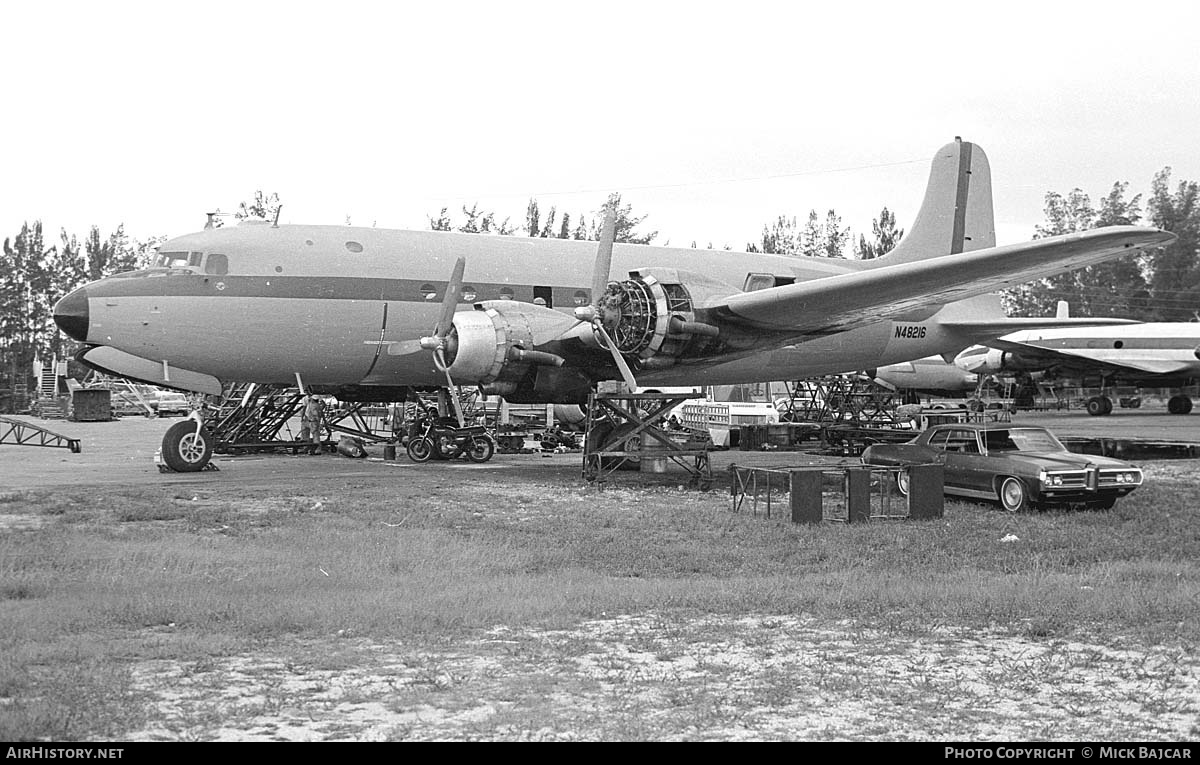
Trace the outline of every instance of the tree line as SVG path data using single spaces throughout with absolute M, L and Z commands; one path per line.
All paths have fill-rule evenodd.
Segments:
M 1045 221 L 1035 228 L 1035 239 L 1111 225 L 1152 225 L 1174 232 L 1179 238 L 1167 247 L 1011 288 L 1002 294 L 1007 310 L 1014 316 L 1052 316 L 1060 299 L 1070 302 L 1072 315 L 1137 319 L 1145 321 L 1200 321 L 1200 184 L 1184 180 L 1172 185 L 1169 166 L 1154 176 L 1149 197 L 1128 197 L 1128 182 L 1116 182 L 1097 206 L 1082 189 L 1045 194 Z M 75 344 L 58 332 L 51 317 L 55 302 L 80 285 L 112 274 L 147 267 L 164 235 L 142 240 L 128 237 L 122 224 L 105 237 L 95 225 L 82 241 L 62 230 L 55 241 L 48 241 L 40 220 L 24 224 L 15 236 L 5 238 L 0 259 L 0 378 L 0 389 L 31 376 L 34 359 L 65 356 Z M 650 245 L 658 236 L 658 231 L 637 231 L 649 215 L 636 213 L 614 193 L 591 218 L 542 208 L 537 200 L 530 198 L 520 227 L 477 205 L 462 208 L 463 219 L 456 225 L 445 208 L 428 219 L 431 230 L 597 241 L 606 209 L 615 210 L 616 241 Z M 798 217 L 782 215 L 764 225 L 759 240 L 746 243 L 745 251 L 795 256 L 846 257 L 873 259 L 889 252 L 905 234 L 886 206 L 874 220 L 870 238 L 861 234 L 856 242 L 832 208 L 822 217 L 813 208 L 802 225 Z M 278 195 L 257 191 L 251 200 L 241 203 L 231 217 L 275 219 L 281 205 Z M 209 226 L 220 227 L 226 214 L 218 210 L 209 215 Z

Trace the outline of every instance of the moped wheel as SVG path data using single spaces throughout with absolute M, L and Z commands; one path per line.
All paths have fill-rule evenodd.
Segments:
M 466 452 L 468 459 L 473 462 L 482 463 L 491 459 L 495 451 L 495 446 L 491 439 L 485 436 L 477 436 L 472 439 Z
M 406 451 L 410 459 L 415 462 L 422 463 L 427 462 L 433 457 L 435 449 L 433 441 L 428 438 L 411 439 L 407 444 Z

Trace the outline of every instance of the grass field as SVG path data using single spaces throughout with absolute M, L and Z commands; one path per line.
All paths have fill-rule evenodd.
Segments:
M 989 505 L 948 502 L 943 520 L 806 527 L 731 510 L 728 493 L 683 491 L 667 486 L 595 489 L 524 481 L 512 474 L 410 472 L 394 483 L 350 486 L 319 495 L 263 489 L 96 488 L 0 493 L 0 740 L 304 739 L 865 740 L 1180 740 L 1200 736 L 1200 464 L 1183 461 L 1147 463 L 1148 483 L 1109 511 L 1008 515 Z

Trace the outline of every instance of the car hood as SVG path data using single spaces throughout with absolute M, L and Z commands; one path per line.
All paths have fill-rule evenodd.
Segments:
M 1097 455 L 1052 451 L 1054 452 L 1007 452 L 1002 454 L 1007 458 L 1038 468 L 1042 468 L 1050 470 L 1059 469 L 1081 469 L 1091 466 L 1106 468 L 1135 468 L 1129 463 L 1118 459 Z

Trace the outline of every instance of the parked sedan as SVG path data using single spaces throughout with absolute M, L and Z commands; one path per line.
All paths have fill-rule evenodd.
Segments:
M 192 408 L 189 400 L 185 394 L 174 391 L 159 390 L 153 404 L 159 416 L 168 416 L 173 415 L 186 416 Z
M 1138 467 L 1117 459 L 1071 452 L 1046 428 L 996 423 L 980 424 L 948 423 L 931 427 L 906 444 L 874 444 L 863 451 L 862 460 L 866 464 L 887 466 L 944 463 L 944 493 L 998 502 L 1005 510 L 1016 512 L 1045 504 L 1083 504 L 1095 508 L 1111 508 L 1117 499 L 1129 493 L 1142 483 L 1143 475 Z M 908 481 L 907 472 L 897 474 L 898 490 L 907 495 Z

